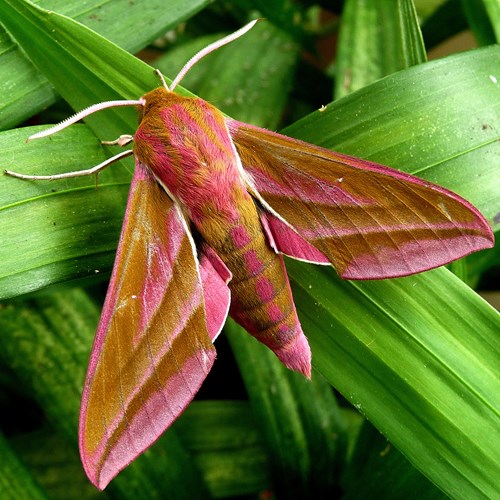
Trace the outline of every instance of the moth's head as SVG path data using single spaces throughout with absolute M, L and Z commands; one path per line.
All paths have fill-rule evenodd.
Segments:
M 159 113 L 163 110 L 177 104 L 181 103 L 188 98 L 184 97 L 162 87 L 158 87 L 144 95 L 140 99 L 141 103 L 138 107 L 138 113 L 139 121 L 140 123 L 145 116 L 155 113 Z
M 170 92 L 162 87 L 159 87 L 143 95 L 140 100 L 141 104 L 137 108 L 138 112 L 139 122 L 143 119 L 142 118 L 156 108 L 161 108 L 162 105 L 164 105 L 165 99 Z

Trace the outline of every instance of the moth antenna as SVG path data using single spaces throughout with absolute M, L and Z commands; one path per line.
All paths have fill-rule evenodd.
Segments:
M 121 100 L 107 101 L 95 104 L 88 107 L 71 116 L 59 123 L 40 132 L 34 134 L 27 138 L 26 142 L 27 142 L 33 139 L 37 139 L 49 136 L 54 134 L 75 123 L 81 119 L 101 110 L 113 107 L 126 106 L 133 106 L 144 105 L 144 101 L 141 99 L 137 100 Z
M 170 91 L 171 90 L 165 80 L 163 75 L 159 69 L 155 69 L 155 72 L 159 78 L 162 83 L 163 87 L 168 91 Z
M 187 62 L 173 81 L 171 82 L 169 90 L 172 92 L 186 74 L 200 59 L 221 47 L 235 40 L 243 35 L 251 29 L 260 19 L 255 19 L 238 30 L 231 34 L 207 46 L 196 54 Z

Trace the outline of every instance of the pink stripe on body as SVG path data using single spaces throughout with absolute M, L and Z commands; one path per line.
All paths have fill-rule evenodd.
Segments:
M 301 372 L 308 376 L 310 375 L 310 350 L 301 328 L 296 312 L 282 257 L 273 250 L 265 236 L 253 200 L 250 200 L 240 206 L 240 223 L 233 226 L 226 235 L 226 241 L 219 251 L 229 248 L 233 249 L 228 253 L 219 254 L 233 274 L 233 278 L 229 285 L 232 295 L 231 316 L 261 342 L 270 347 L 287 367 Z M 242 225 L 243 219 L 246 225 Z

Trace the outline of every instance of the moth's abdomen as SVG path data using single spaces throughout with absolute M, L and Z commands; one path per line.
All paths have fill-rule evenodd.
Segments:
M 270 246 L 262 228 L 257 210 L 252 199 L 248 197 L 239 207 L 240 218 L 227 228 L 223 239 L 207 241 L 215 250 L 233 274 L 229 286 L 232 293 L 230 315 L 251 334 L 274 351 L 281 361 L 288 367 L 310 376 L 310 350 L 298 319 L 287 275 L 282 256 L 274 251 Z M 206 240 L 211 239 L 207 233 Z

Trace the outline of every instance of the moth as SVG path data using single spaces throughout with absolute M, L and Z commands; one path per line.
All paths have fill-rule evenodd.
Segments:
M 112 275 L 92 351 L 82 397 L 79 431 L 80 456 L 90 481 L 101 490 L 120 471 L 146 449 L 171 425 L 193 398 L 212 367 L 216 352 L 213 344 L 229 314 L 252 335 L 271 349 L 287 367 L 311 377 L 311 353 L 297 316 L 282 255 L 317 264 L 332 264 L 342 278 L 357 280 L 400 277 L 434 268 L 493 244 L 493 234 L 486 220 L 474 206 L 453 192 L 426 181 L 374 163 L 344 155 L 228 118 L 205 100 L 177 95 L 173 90 L 189 69 L 201 58 L 251 29 L 256 20 L 208 47 L 192 57 L 169 86 L 161 76 L 163 85 L 136 100 L 103 102 L 87 108 L 66 121 L 30 138 L 46 137 L 92 113 L 115 106 L 137 106 L 140 122 L 134 136 L 125 135 L 107 144 L 123 146 L 133 142 L 133 147 L 90 169 L 51 176 L 30 176 L 6 172 L 24 179 L 49 179 L 96 174 L 111 163 L 131 154 L 135 159 L 135 169 Z

